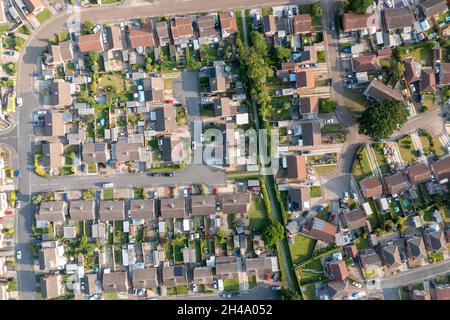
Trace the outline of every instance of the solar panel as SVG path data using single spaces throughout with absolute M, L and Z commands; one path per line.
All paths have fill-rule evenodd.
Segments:
M 323 229 L 324 227 L 324 222 L 323 220 L 315 219 L 315 228 L 318 229 Z

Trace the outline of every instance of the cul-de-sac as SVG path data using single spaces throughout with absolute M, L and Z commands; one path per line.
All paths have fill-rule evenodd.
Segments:
M 0 300 L 325 300 L 450 300 L 450 0 L 158 0 L 0 0 Z

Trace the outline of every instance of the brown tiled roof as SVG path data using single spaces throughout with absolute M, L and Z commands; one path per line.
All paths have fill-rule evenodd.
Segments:
M 64 136 L 66 132 L 65 131 L 65 124 L 63 118 L 64 113 L 55 111 L 51 112 L 50 111 L 45 114 L 44 119 L 45 126 L 44 127 L 44 134 L 47 136 Z
M 393 89 L 385 84 L 378 80 L 373 80 L 366 89 L 366 90 L 363 95 L 370 97 L 375 100 L 378 101 L 385 99 L 393 99 L 399 101 L 403 101 L 403 97 L 400 91 Z
M 434 291 L 436 300 L 450 300 L 450 285 L 446 284 L 448 285 L 441 285 L 434 288 Z
M 107 27 L 107 31 L 110 35 L 111 41 L 112 41 L 110 49 L 115 50 L 122 50 L 124 47 L 124 40 L 122 36 L 122 32 L 120 28 L 116 26 L 112 26 L 108 28 Z
M 80 52 L 85 53 L 92 52 L 96 52 L 100 53 L 104 51 L 104 47 L 102 37 L 100 32 L 94 34 L 80 35 L 78 42 L 78 47 L 79 45 Z
M 431 296 L 430 293 L 424 291 L 414 290 L 411 296 L 412 300 L 431 300 Z
M 162 45 L 161 41 L 162 42 L 166 43 L 170 42 L 169 30 L 168 23 L 167 21 L 161 21 L 156 23 L 156 32 L 160 42 L 160 45 Z
M 57 45 L 51 45 L 50 47 L 50 51 L 53 57 L 53 62 L 57 64 L 63 63 L 69 61 L 73 59 L 73 54 L 72 45 L 70 40 L 61 42 Z
M 313 238 L 319 240 L 332 243 L 335 242 L 335 236 L 337 232 L 336 226 L 321 219 L 315 217 L 308 221 L 302 228 L 302 233 L 305 235 Z
M 220 19 L 221 29 L 222 27 L 222 32 L 225 31 L 228 33 L 237 33 L 238 31 L 236 19 L 234 15 L 232 17 L 231 12 L 225 12 L 227 13 L 222 13 L 219 15 Z
M 72 104 L 72 99 L 70 91 L 70 83 L 66 82 L 62 80 L 58 80 L 53 82 L 50 89 L 51 93 L 51 101 L 52 105 L 60 106 L 61 107 L 68 106 Z
M 411 237 L 406 240 L 407 248 L 408 255 L 414 260 L 427 258 L 427 254 L 423 238 L 419 236 L 415 236 L 417 237 Z
M 414 17 L 411 11 L 408 7 L 403 7 L 399 8 L 384 8 L 384 15 L 386 26 L 388 30 L 398 29 L 407 27 L 411 27 L 414 21 Z
M 355 244 L 351 244 L 344 247 L 345 252 L 348 257 L 355 258 L 357 256 L 358 252 L 358 250 Z
M 39 266 L 40 270 L 48 270 L 46 271 L 56 270 L 58 266 L 57 265 L 57 249 L 56 247 L 53 247 L 49 248 L 41 248 L 39 251 Z
M 450 84 L 450 63 L 444 62 L 440 64 L 440 70 L 439 77 L 441 86 L 442 85 L 446 85 Z
M 392 55 L 392 49 L 390 48 L 387 48 L 383 49 L 378 49 L 377 51 L 377 55 L 379 58 L 386 57 L 391 57 Z
M 95 220 L 95 205 L 94 200 L 74 200 L 70 202 L 70 206 L 69 211 L 70 219 L 76 221 L 84 221 Z
M 172 36 L 175 42 L 181 38 L 189 38 L 193 37 L 193 34 L 192 21 L 190 17 L 175 17 L 175 18 L 171 20 L 171 26 Z
M 374 27 L 376 24 L 376 16 L 371 14 L 360 14 L 352 12 L 348 12 L 343 15 L 343 26 L 344 32 L 346 32 L 366 29 L 370 27 Z
M 100 203 L 99 213 L 100 221 L 104 222 L 109 221 L 121 221 L 125 220 L 124 205 L 124 201 L 122 200 L 101 200 Z
M 245 267 L 247 272 L 251 271 L 258 272 L 262 272 L 265 274 L 270 274 L 272 271 L 272 261 L 270 257 L 260 257 L 258 258 L 249 258 L 245 259 Z
M 399 246 L 394 243 L 395 244 L 392 244 L 386 245 L 381 248 L 381 257 L 383 258 L 384 264 L 388 266 L 390 268 L 394 268 L 399 266 L 402 264 L 400 255 L 400 251 Z
M 436 90 L 436 79 L 435 74 L 433 68 L 423 68 L 421 69 L 420 82 L 420 92 L 423 93 L 434 93 Z
M 413 165 L 407 168 L 406 172 L 408 177 L 410 181 L 413 185 L 417 185 L 417 184 L 429 181 L 431 178 L 431 174 L 430 170 L 426 164 L 421 163 L 419 164 Z
M 216 275 L 220 277 L 233 276 L 231 275 L 237 274 L 238 270 L 238 267 L 237 262 L 228 262 L 230 263 L 225 263 L 217 264 L 216 262 Z
M 445 157 L 431 164 L 431 168 L 433 172 L 437 177 L 439 181 L 450 178 L 450 157 Z
M 220 117 L 235 116 L 237 110 L 230 105 L 230 99 L 226 97 L 220 97 L 222 98 L 218 98 L 214 99 L 214 108 L 215 116 Z
M 296 87 L 297 88 L 306 88 L 313 89 L 315 85 L 314 72 L 311 68 L 307 70 L 303 70 L 299 72 L 297 72 Z
M 95 143 L 85 142 L 82 146 L 82 153 L 83 161 L 87 163 L 103 163 L 107 162 L 110 158 L 110 153 L 108 149 L 108 147 L 106 143 Z
M 137 269 L 133 270 L 132 277 L 132 283 L 134 288 L 139 289 L 150 289 L 148 288 L 156 289 L 158 286 L 158 269 L 153 267 L 142 269 Z
M 287 175 L 288 179 L 292 179 L 300 182 L 304 182 L 306 178 L 307 173 L 306 168 L 307 163 L 306 162 L 306 156 L 302 155 L 290 155 L 286 157 L 287 163 L 287 170 L 288 174 Z
M 249 192 L 245 192 L 241 193 L 228 193 L 220 194 L 219 197 L 221 205 L 221 211 L 225 214 L 229 214 L 246 213 L 249 208 L 251 199 Z
M 341 281 L 345 279 L 349 276 L 349 271 L 345 263 L 345 261 L 341 260 L 339 261 L 332 261 L 327 263 L 327 267 L 329 271 L 332 280 L 337 280 Z
M 379 69 L 380 67 L 378 63 L 377 57 L 374 55 L 359 55 L 361 56 L 352 57 L 352 68 L 354 72 L 366 72 L 375 71 Z
M 51 222 L 63 222 L 65 219 L 65 215 L 67 211 L 67 203 L 63 201 L 45 201 L 41 202 L 38 213 L 36 215 L 36 220 L 43 220 Z
M 208 72 L 209 70 L 209 77 L 210 91 L 213 92 L 222 92 L 226 90 L 226 80 L 223 66 L 219 65 L 214 65 L 216 66 L 209 67 Z
M 424 238 L 426 246 L 429 251 L 438 252 L 443 252 L 447 250 L 446 242 L 444 232 L 444 230 L 440 229 L 435 231 L 433 230 L 427 230 L 424 234 Z
M 312 19 L 310 15 L 308 14 L 299 14 L 292 17 L 293 33 L 296 34 L 303 34 L 310 33 L 312 30 Z
M 365 227 L 366 223 L 366 217 L 364 213 L 361 209 L 355 209 L 348 212 L 344 212 L 341 216 L 341 220 L 343 224 L 344 227 L 353 230 Z
M 201 37 L 209 37 L 214 36 L 218 33 L 215 29 L 215 25 L 216 21 L 215 17 L 212 15 L 204 15 L 206 16 L 201 16 L 197 18 L 197 24 L 199 31 L 200 38 Z
M 277 17 L 273 15 L 269 15 L 267 16 L 263 16 L 263 22 L 262 20 L 263 28 L 263 32 L 267 35 L 273 35 L 276 31 L 277 33 Z
M 216 213 L 216 196 L 214 195 L 192 195 L 191 198 L 192 211 L 192 215 L 196 216 L 200 216 L 214 214 Z
M 130 43 L 132 48 L 147 47 L 153 47 L 155 43 L 153 32 L 150 24 L 146 24 L 139 28 L 130 28 L 129 35 Z
M 102 282 L 103 291 L 107 293 L 114 292 L 127 292 L 128 290 L 128 281 L 127 272 L 112 272 L 110 273 L 103 273 L 103 277 Z
M 184 265 L 178 265 L 176 266 L 164 266 L 162 272 L 163 282 L 166 287 L 170 286 L 181 285 L 187 284 L 187 274 L 186 266 Z
M 419 80 L 420 65 L 416 62 L 415 62 L 413 58 L 407 58 L 404 60 L 405 68 L 405 79 L 408 84 L 412 83 Z
M 45 7 L 41 0 L 23 0 L 23 2 L 29 11 L 32 13 L 36 10 L 40 9 L 41 8 L 45 8 Z
M 48 275 L 43 278 L 43 279 L 41 283 L 42 293 L 43 298 L 46 299 L 51 299 L 56 298 L 62 295 L 64 290 L 62 283 L 63 280 L 61 275 Z
M 366 198 L 374 197 L 378 197 L 382 195 L 383 193 L 383 188 L 381 182 L 377 177 L 373 176 L 374 177 L 368 177 L 360 181 L 360 186 L 363 193 Z
M 163 101 L 164 99 L 164 79 L 160 77 L 151 77 L 150 78 L 146 78 L 143 82 L 144 90 L 149 92 L 149 97 L 150 101 Z
M 132 219 L 138 219 L 151 220 L 156 218 L 155 207 L 155 201 L 151 199 L 139 199 L 141 200 L 135 199 L 137 200 L 130 200 L 130 212 Z
M 364 269 L 366 269 L 373 266 L 381 267 L 382 265 L 380 257 L 374 250 L 370 249 L 367 249 L 360 251 L 360 258 L 361 264 Z
M 97 279 L 97 274 L 95 273 L 89 273 L 91 274 L 86 274 L 85 277 L 86 286 L 85 291 L 88 295 L 92 295 L 96 293 L 97 293 L 96 283 Z
M 433 16 L 438 15 L 448 10 L 447 1 L 443 0 L 424 0 L 420 5 L 421 8 L 424 15 L 428 18 L 432 17 Z
M 125 141 L 119 141 L 113 145 L 115 145 L 115 151 L 116 161 L 120 163 L 124 163 L 130 161 L 132 162 L 137 161 L 141 161 L 141 155 L 140 150 L 143 144 L 139 143 L 129 143 Z
M 312 96 L 308 97 L 301 97 L 300 100 L 300 106 L 301 114 L 316 113 L 318 113 L 319 105 L 319 100 L 317 96 Z
M 288 192 L 288 201 L 290 202 L 292 211 L 302 211 L 310 209 L 309 201 L 310 199 L 310 192 L 308 187 L 304 187 L 300 188 L 290 188 Z
M 384 180 L 388 194 L 392 195 L 401 193 L 409 188 L 409 182 L 405 175 L 401 173 L 400 173 L 385 177 Z
M 156 115 L 156 123 L 155 130 L 158 131 L 166 131 L 170 132 L 174 129 L 178 127 L 177 123 L 176 122 L 176 110 L 174 107 L 164 106 L 166 107 L 162 107 L 155 109 Z
M 64 148 L 62 143 L 58 141 L 54 141 L 54 142 L 49 141 L 46 143 L 42 144 L 42 156 L 41 163 L 44 167 L 51 168 L 59 168 L 63 166 L 64 165 L 63 160 L 63 156 Z
M 213 282 L 213 276 L 212 269 L 207 267 L 195 267 L 193 271 L 193 279 L 195 283 L 200 283 L 207 284 Z
M 185 203 L 184 199 L 168 198 L 165 198 L 161 199 L 161 216 L 163 219 L 178 218 L 184 218 L 185 216 Z

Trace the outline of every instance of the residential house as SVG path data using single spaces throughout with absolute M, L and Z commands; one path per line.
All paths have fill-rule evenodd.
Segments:
M 58 141 L 48 141 L 42 144 L 42 152 L 41 165 L 52 170 L 56 170 L 64 166 L 64 159 L 63 155 L 64 151 L 64 147 L 62 143 Z
M 221 13 L 219 16 L 221 28 L 222 36 L 222 38 L 226 38 L 237 33 L 238 31 L 236 17 L 235 17 L 233 12 L 229 11 L 230 12 Z
M 301 53 L 300 54 L 300 64 L 313 64 L 317 63 L 317 52 L 314 46 L 303 46 L 303 49 Z
M 436 79 L 434 71 L 434 69 L 430 67 L 431 68 L 422 68 L 421 70 L 420 85 L 420 91 L 422 94 L 425 93 L 434 93 L 436 90 Z
M 45 275 L 41 282 L 41 289 L 42 297 L 47 300 L 49 299 L 53 299 L 61 296 L 64 295 L 63 277 L 60 275 Z
M 164 99 L 164 79 L 160 77 L 151 77 L 149 78 L 145 78 L 143 81 L 143 85 L 145 97 L 145 101 L 158 102 L 162 102 Z
M 263 16 L 262 22 L 263 30 L 265 36 L 274 36 L 277 31 L 277 17 L 273 15 L 269 15 L 267 16 Z
M 251 200 L 250 193 L 245 192 L 243 193 L 224 193 L 219 195 L 221 210 L 224 214 L 237 214 L 241 213 L 242 214 L 247 213 L 249 209 L 251 204 Z
M 375 71 L 380 69 L 380 65 L 379 65 L 377 56 L 375 55 L 362 55 L 358 56 L 353 56 L 351 62 L 352 67 L 352 71 L 356 73 L 361 72 L 370 72 Z
M 200 44 L 205 44 L 214 41 L 214 38 L 217 38 L 218 33 L 216 29 L 216 16 L 214 15 L 206 15 L 198 17 L 196 23 L 199 35 L 199 39 L 198 39 Z
M 52 105 L 59 107 L 63 107 L 70 106 L 72 103 L 71 88 L 71 84 L 68 82 L 63 81 L 65 80 L 57 80 L 52 82 L 50 89 L 51 101 L 50 101 Z
M 303 188 L 293 188 L 289 189 L 288 194 L 288 205 L 290 210 L 294 212 L 300 211 L 301 212 L 312 209 L 311 208 L 310 203 L 310 193 L 309 188 L 305 187 L 301 187 Z
M 330 280 L 338 281 L 342 281 L 346 279 L 350 274 L 349 270 L 348 269 L 344 260 L 332 260 L 334 261 L 329 261 L 325 262 L 325 269 L 329 275 Z
M 410 28 L 415 20 L 413 15 L 409 7 L 402 7 L 398 8 L 385 8 L 383 12 L 384 16 L 385 26 L 388 31 L 392 31 L 398 29 Z
M 123 271 L 125 272 L 117 272 L 103 273 L 102 284 L 103 291 L 106 293 L 119 292 L 128 292 L 129 285 L 128 284 L 128 277 L 127 272 Z
M 302 115 L 302 119 L 316 119 L 319 112 L 319 100 L 317 96 L 311 96 L 309 97 L 302 97 L 299 99 L 300 107 L 300 114 Z
M 223 61 L 219 62 L 216 61 L 212 66 L 208 68 L 208 72 L 210 88 L 210 92 L 213 93 L 218 93 L 225 92 L 226 90 L 226 80 Z
M 380 81 L 378 80 L 372 80 L 368 87 L 366 89 L 364 93 L 364 97 L 370 98 L 376 101 L 380 101 L 386 99 L 393 99 L 399 101 L 403 101 L 403 97 L 400 91 L 392 88 L 386 85 Z
M 60 44 L 54 45 L 49 45 L 49 52 L 52 56 L 52 60 L 51 64 L 59 65 L 71 61 L 74 57 L 73 53 L 72 44 L 70 40 L 65 41 L 58 43 Z
M 237 279 L 238 277 L 238 266 L 237 262 L 236 257 L 232 256 L 228 256 L 226 257 L 216 257 L 216 274 L 217 278 L 222 279 L 230 279 L 234 278 Z
M 123 35 L 122 31 L 119 27 L 115 26 L 111 26 L 107 28 L 106 29 L 106 34 L 108 35 L 109 45 L 109 50 L 115 51 L 122 50 L 127 47 L 126 42 L 126 40 Z
M 421 65 L 412 58 L 407 58 L 404 60 L 405 70 L 405 74 L 404 72 L 405 80 L 408 84 L 410 84 L 420 80 L 419 79 L 421 69 Z
M 307 170 L 306 156 L 302 155 L 290 155 L 286 157 L 287 167 L 287 177 L 291 182 L 298 183 L 306 182 Z
M 428 251 L 435 253 L 442 253 L 444 259 L 448 258 L 448 250 L 444 231 L 440 225 L 436 223 L 430 225 L 423 231 L 423 235 L 426 247 Z
M 81 53 L 85 53 L 94 52 L 101 53 L 105 50 L 101 32 L 98 32 L 94 34 L 79 35 L 78 43 L 79 49 Z
M 431 178 L 431 174 L 430 170 L 426 164 L 420 163 L 421 164 L 416 164 L 408 167 L 406 171 L 409 181 L 414 185 L 419 185 L 417 184 L 428 182 Z
M 148 23 L 143 25 L 139 28 L 129 28 L 129 39 L 131 47 L 135 49 L 139 48 L 154 47 L 155 43 L 155 40 L 151 24 Z
M 366 221 L 366 216 L 362 210 L 358 208 L 350 211 L 344 212 L 341 215 L 341 221 L 344 228 L 351 230 L 356 230 L 365 227 L 368 225 L 370 230 L 370 223 L 367 219 Z
M 434 16 L 437 16 L 447 11 L 448 11 L 447 1 L 443 0 L 425 0 L 420 3 L 420 8 L 422 12 L 422 13 L 426 18 L 430 18 Z
M 364 31 L 370 28 L 376 28 L 377 22 L 376 14 L 360 14 L 352 12 L 347 12 L 349 13 L 344 13 L 342 21 L 343 25 L 343 32 L 360 31 Z
M 293 139 L 293 145 L 296 147 L 306 147 L 307 149 L 311 149 L 321 144 L 321 140 L 320 123 L 319 121 L 310 121 L 308 122 L 302 122 L 301 124 L 297 124 L 292 127 L 294 135 L 292 139 Z
M 176 265 L 174 266 L 164 266 L 162 272 L 162 276 L 163 284 L 167 287 L 182 285 L 186 285 L 187 283 L 187 270 L 185 265 Z
M 446 284 L 444 285 L 439 285 L 434 288 L 434 296 L 435 300 L 450 300 L 450 285 Z
M 193 271 L 193 282 L 197 284 L 203 284 L 207 285 L 213 283 L 213 276 L 212 269 L 207 267 L 195 267 Z
M 134 200 L 130 200 L 130 206 L 129 210 L 131 217 L 134 221 L 136 220 L 151 221 L 156 219 L 155 204 L 155 200 L 151 199 L 132 199 Z
M 141 143 L 130 143 L 126 141 L 119 141 L 111 145 L 112 159 L 119 163 L 134 162 L 141 162 L 145 161 L 145 147 L 143 147 Z
M 213 100 L 214 106 L 214 115 L 217 117 L 224 117 L 235 116 L 237 111 L 235 107 L 231 106 L 230 101 L 230 99 L 226 97 L 221 97 Z
M 159 286 L 158 275 L 158 268 L 150 267 L 149 268 L 141 269 L 134 269 L 132 273 L 132 283 L 134 288 L 137 289 L 155 289 Z
M 321 219 L 315 217 L 310 220 L 305 224 L 302 227 L 301 231 L 303 235 L 319 240 L 330 243 L 335 243 L 335 238 L 337 231 L 336 226 Z
M 450 84 L 450 63 L 444 62 L 439 65 L 439 83 L 441 86 Z
M 82 146 L 82 157 L 84 162 L 87 163 L 106 163 L 110 158 L 110 152 L 109 152 L 107 143 L 97 143 L 85 142 Z
M 349 299 L 349 298 L 352 293 L 360 291 L 362 289 L 358 289 L 353 286 L 351 281 L 348 279 L 343 280 L 345 281 L 332 281 L 327 283 L 328 295 L 331 300 L 345 300 Z
M 369 177 L 365 178 L 359 182 L 361 190 L 365 198 L 377 198 L 383 195 L 383 187 L 381 182 L 378 177 L 372 176 L 374 177 Z
M 125 220 L 124 205 L 124 201 L 122 200 L 101 200 L 100 202 L 99 213 L 99 220 L 103 222 L 112 221 L 121 221 Z
M 389 243 L 381 247 L 380 252 L 383 262 L 385 266 L 385 274 L 393 275 L 398 273 L 404 270 L 405 268 L 400 255 L 400 247 L 395 243 Z
M 186 214 L 185 205 L 185 200 L 183 199 L 169 198 L 164 198 L 160 200 L 161 219 L 162 218 L 163 219 L 184 218 Z
M 45 201 L 40 204 L 39 209 L 35 217 L 37 221 L 60 222 L 65 222 L 65 217 L 67 213 L 67 203 L 63 201 Z
M 272 259 L 272 257 L 259 257 L 257 258 L 249 258 L 245 259 L 245 267 L 247 274 L 251 275 L 255 275 L 257 278 L 262 280 L 266 278 L 271 276 L 273 271 L 273 263 L 277 264 L 276 258 Z
M 63 268 L 67 264 L 67 260 L 64 256 L 64 246 L 62 245 L 46 248 L 41 248 L 39 251 L 39 266 L 40 270 L 53 271 Z
M 99 290 L 98 289 L 96 284 L 97 282 L 97 273 L 88 273 L 90 274 L 86 274 L 84 278 L 85 284 L 85 293 L 90 296 L 91 296 L 98 293 Z
M 310 15 L 308 14 L 299 14 L 292 17 L 292 24 L 293 34 L 307 34 L 312 32 L 312 19 Z
M 95 220 L 95 204 L 94 200 L 72 200 L 74 201 L 70 201 L 70 206 L 69 211 L 70 219 L 74 221 L 91 221 Z
M 422 290 L 420 291 L 418 290 L 414 290 L 411 295 L 411 300 L 431 300 L 431 297 L 430 293 Z
M 153 110 L 154 114 L 151 114 L 151 118 L 155 120 L 155 131 L 171 133 L 173 129 L 177 128 L 176 117 L 176 109 L 172 107 L 160 107 Z
M 410 268 L 420 267 L 426 265 L 428 261 L 427 254 L 423 238 L 420 236 L 416 236 L 412 235 L 412 236 L 405 237 L 406 241 L 406 250 L 408 257 L 408 264 Z
M 57 137 L 63 136 L 66 134 L 64 118 L 64 113 L 55 111 L 50 112 L 50 111 L 45 114 L 44 119 L 44 135 L 47 136 L 59 136 Z
M 190 17 L 174 17 L 170 22 L 171 31 L 174 44 L 182 47 L 186 46 L 188 41 L 193 38 L 193 33 L 192 20 Z
M 440 183 L 446 183 L 450 177 L 450 157 L 445 157 L 431 164 L 431 169 L 433 173 L 437 179 Z
M 307 70 L 303 70 L 296 73 L 296 80 L 295 87 L 301 89 L 311 89 L 315 87 L 314 69 L 307 69 Z
M 169 28 L 168 23 L 167 21 L 160 21 L 156 23 L 156 33 L 159 41 L 159 45 L 162 47 L 163 47 L 170 44 Z
M 351 244 L 344 247 L 345 254 L 349 257 L 355 259 L 358 255 L 358 250 L 356 245 L 355 244 Z
M 217 213 L 216 212 L 216 196 L 214 195 L 192 195 L 191 198 L 191 211 L 193 216 L 206 216 Z
M 41 0 L 22 0 L 23 4 L 25 5 L 29 12 L 35 15 L 44 10 L 45 9 L 45 5 L 43 4 Z
M 382 263 L 380 257 L 376 252 L 375 250 L 371 249 L 364 249 L 360 251 L 360 260 L 363 271 L 364 274 L 366 278 L 377 278 L 381 275 L 382 269 Z
M 410 186 L 409 182 L 405 175 L 403 173 L 400 173 L 385 177 L 384 176 L 384 180 L 387 191 L 388 194 L 393 195 L 397 195 L 407 190 Z

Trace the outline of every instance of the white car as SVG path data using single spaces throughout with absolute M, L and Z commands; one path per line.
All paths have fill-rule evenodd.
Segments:
M 114 184 L 112 183 L 105 183 L 101 186 L 105 189 L 108 188 L 113 188 L 114 186 Z
M 16 99 L 16 103 L 17 107 L 21 107 L 23 104 L 23 99 L 19 97 L 17 98 Z
M 98 32 L 103 27 L 100 25 L 96 25 L 93 30 L 92 30 L 94 34 Z
M 21 251 L 19 251 L 21 250 L 17 251 L 16 256 L 17 260 L 21 260 Z
M 44 115 L 48 112 L 44 110 L 40 110 L 42 111 L 38 111 L 37 114 L 40 115 Z
M 202 132 L 200 135 L 200 141 L 203 142 L 204 142 L 204 135 Z
M 156 199 L 158 199 L 159 196 L 158 192 L 155 191 L 153 194 L 153 198 Z
M 313 176 L 309 175 L 308 174 L 307 179 L 311 180 L 315 180 L 317 179 Z
M 334 121 L 334 119 L 332 118 L 328 119 L 327 118 L 324 122 L 327 124 L 335 122 Z
M 21 203 L 18 199 L 15 204 L 15 207 L 18 209 L 22 208 L 21 207 Z
M 362 285 L 356 282 L 352 282 L 352 285 L 358 288 L 362 288 Z
M 120 30 L 122 30 L 123 32 L 125 25 L 122 21 L 122 23 L 120 23 Z
M 233 118 L 234 117 L 228 116 L 224 118 L 226 121 L 231 121 Z
M 388 8 L 393 8 L 393 3 L 389 0 L 385 0 L 385 3 Z
M 192 141 L 192 150 L 195 150 L 196 148 L 196 142 L 194 141 Z
M 348 192 L 344 192 L 344 200 L 347 201 L 349 200 L 349 193 Z
M 183 195 L 186 199 L 188 196 L 188 191 L 189 190 L 185 189 L 183 191 Z

